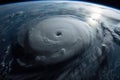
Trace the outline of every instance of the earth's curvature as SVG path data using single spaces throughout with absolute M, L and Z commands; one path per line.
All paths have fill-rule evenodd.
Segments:
M 71 1 L 38 1 L 34 2 L 26 2 L 3 5 L 0 5 L 0 79 L 7 80 L 119 80 L 120 78 L 120 39 L 120 12 L 119 10 L 104 6 L 85 2 Z

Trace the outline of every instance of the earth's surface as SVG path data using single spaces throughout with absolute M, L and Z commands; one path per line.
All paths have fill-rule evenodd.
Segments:
M 64 1 L 53 1 L 49 2 L 39 1 L 34 2 L 26 2 L 3 5 L 0 5 L 0 80 L 120 80 L 120 11 L 116 9 L 96 4 L 88 3 L 84 2 Z

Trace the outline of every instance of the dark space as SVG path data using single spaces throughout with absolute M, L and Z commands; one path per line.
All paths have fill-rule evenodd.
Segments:
M 120 1 L 118 0 L 87 0 L 85 1 L 96 3 L 109 6 L 112 7 L 114 7 L 120 9 Z

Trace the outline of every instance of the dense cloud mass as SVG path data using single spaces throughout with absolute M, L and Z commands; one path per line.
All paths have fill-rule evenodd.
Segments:
M 30 2 L 18 3 L 0 6 L 0 45 L 0 77 L 2 78 L 16 80 L 120 80 L 119 72 L 120 66 L 119 60 L 120 62 L 120 53 L 119 55 L 120 49 L 120 13 L 118 10 L 103 6 L 82 2 L 71 2 L 63 1 L 57 2 Z

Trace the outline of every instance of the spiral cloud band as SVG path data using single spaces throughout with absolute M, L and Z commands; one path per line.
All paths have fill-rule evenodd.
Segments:
M 54 16 L 41 20 L 38 19 L 36 25 L 32 26 L 28 28 L 26 28 L 28 32 L 27 36 L 28 36 L 27 43 L 28 41 L 29 46 L 32 50 L 36 52 L 37 56 L 36 55 L 36 60 L 41 61 L 48 64 L 53 63 L 59 62 L 67 59 L 73 57 L 71 56 L 77 55 L 76 52 L 85 49 L 83 48 L 89 46 L 94 35 L 93 28 L 91 27 L 83 21 L 80 20 L 71 16 L 63 15 L 56 15 L 58 16 Z M 22 45 L 24 45 L 24 41 L 25 40 L 23 36 L 22 39 L 23 41 L 19 41 L 20 40 L 21 40 L 21 34 L 20 37 L 19 36 L 18 41 L 21 42 L 23 42 Z M 79 53 L 80 55 L 80 52 Z

